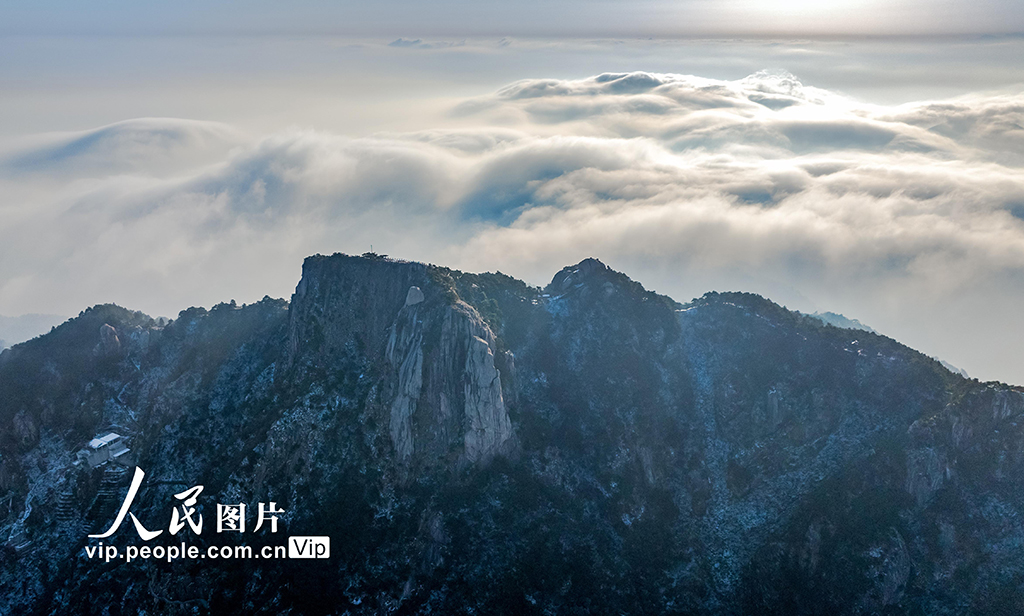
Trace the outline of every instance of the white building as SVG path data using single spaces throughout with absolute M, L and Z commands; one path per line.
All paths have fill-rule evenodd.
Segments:
M 127 464 L 126 456 L 130 451 L 125 444 L 123 437 L 115 433 L 109 433 L 93 439 L 89 442 L 86 448 L 78 452 L 77 457 L 78 461 L 88 463 L 90 467 L 94 468 L 110 461 L 114 461 Z

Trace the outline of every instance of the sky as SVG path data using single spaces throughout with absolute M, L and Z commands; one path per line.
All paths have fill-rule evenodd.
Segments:
M 69 0 L 3 1 L 4 20 L 0 32 L 30 34 L 106 34 L 125 35 L 194 34 L 320 34 L 358 36 L 414 31 L 419 36 L 661 36 L 779 36 L 1013 34 L 1024 31 L 1024 8 L 1015 0 L 830 0 L 642 0 L 522 0 L 507 3 L 494 0 L 384 0 L 369 3 L 362 0 L 295 0 L 285 3 L 268 0 L 190 0 L 139 2 L 128 0 L 98 0 L 86 3 Z
M 1024 384 L 1024 321 L 1016 317 L 1024 296 L 1024 49 L 1022 9 L 1010 2 L 875 2 L 868 0 L 760 3 L 702 0 L 628 3 L 580 0 L 539 3 L 298 2 L 285 11 L 279 3 L 0 2 L 0 314 L 72 314 L 105 301 L 171 318 L 186 307 L 291 295 L 305 255 L 374 251 L 474 271 L 501 271 L 543 286 L 559 268 L 593 255 L 653 289 L 685 302 L 710 290 L 754 291 L 796 310 L 839 312 L 981 378 Z

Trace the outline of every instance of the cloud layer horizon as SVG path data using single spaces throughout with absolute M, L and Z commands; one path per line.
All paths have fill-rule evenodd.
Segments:
M 135 119 L 78 133 L 41 135 L 0 153 L 0 187 L 8 196 L 0 214 L 0 314 L 76 312 L 94 303 L 112 301 L 155 314 L 173 314 L 189 305 L 287 295 L 296 283 L 302 258 L 314 253 L 375 251 L 474 271 L 499 270 L 541 285 L 560 267 L 593 256 L 682 302 L 710 290 L 755 291 L 797 310 L 835 310 L 981 377 L 1024 383 L 1024 325 L 1016 317 L 1024 292 L 1024 93 L 987 93 L 893 106 L 872 105 L 802 83 L 789 73 L 763 71 L 734 82 L 658 72 L 607 73 L 580 79 L 526 79 L 455 105 L 450 115 L 471 128 L 431 130 L 351 138 L 328 132 L 295 129 L 257 137 L 225 124 L 185 119 Z

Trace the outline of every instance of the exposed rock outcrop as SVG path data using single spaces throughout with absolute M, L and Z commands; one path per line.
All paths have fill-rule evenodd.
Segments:
M 389 423 L 391 439 L 397 458 L 402 461 L 409 461 L 414 451 L 414 440 L 412 426 L 413 416 L 419 404 L 422 392 L 423 378 L 423 324 L 415 308 L 410 308 L 421 302 L 411 304 L 407 301 L 391 330 L 385 359 L 394 367 L 395 391 L 390 407 Z
M 407 307 L 416 305 L 424 301 L 425 297 L 419 287 L 411 286 L 406 296 L 405 306 Z
M 442 350 L 455 358 L 465 357 L 463 369 L 460 380 L 464 383 L 462 399 L 465 455 L 471 461 L 481 460 L 499 451 L 512 435 L 512 429 L 503 400 L 500 374 L 494 365 L 495 353 L 494 335 L 475 310 L 467 304 L 461 302 L 448 310 L 442 330 Z
M 108 324 L 104 324 L 99 328 L 100 340 L 98 348 L 98 352 L 103 355 L 115 355 L 121 351 L 121 342 L 118 336 L 116 329 L 112 326 Z
M 512 436 L 512 429 L 503 400 L 501 378 L 494 364 L 494 335 L 475 309 L 462 301 L 433 308 L 423 307 L 422 293 L 414 286 L 407 294 L 416 301 L 406 303 L 399 313 L 388 340 L 386 356 L 395 378 L 389 416 L 390 434 L 396 455 L 403 463 L 411 460 L 418 444 L 426 457 L 444 459 L 452 447 L 461 444 L 463 457 L 470 462 L 477 462 L 497 453 Z M 434 460 L 426 459 L 423 463 L 432 464 Z
M 457 459 L 472 463 L 485 461 L 498 452 L 506 452 L 513 432 L 503 398 L 501 375 L 495 365 L 496 342 L 494 334 L 476 309 L 460 299 L 422 264 L 335 256 L 308 258 L 290 310 L 293 361 L 311 367 L 336 366 L 355 361 L 369 370 L 379 370 L 389 376 L 379 386 L 382 412 L 395 461 L 404 468 L 441 468 Z

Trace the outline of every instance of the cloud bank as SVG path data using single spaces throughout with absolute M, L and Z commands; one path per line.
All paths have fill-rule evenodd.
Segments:
M 1015 315 L 1024 293 L 1024 94 L 984 94 L 896 106 L 871 105 L 804 84 L 785 72 L 762 72 L 731 82 L 685 75 L 634 72 L 602 74 L 579 80 L 533 79 L 514 82 L 489 95 L 462 101 L 450 113 L 476 128 L 379 135 L 354 139 L 328 133 L 296 130 L 250 137 L 223 125 L 185 120 L 139 119 L 72 136 L 51 136 L 0 155 L 0 189 L 9 196 L 0 207 L 0 313 L 74 312 L 92 303 L 110 300 L 154 313 L 172 314 L 189 305 L 290 293 L 303 256 L 316 252 L 382 252 L 474 270 L 500 270 L 540 284 L 560 266 L 593 255 L 660 291 L 684 300 L 709 290 L 752 290 L 802 310 L 837 310 L 981 376 L 1024 383 L 1024 326 Z

